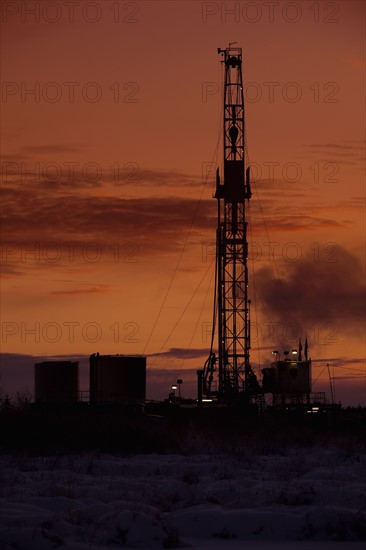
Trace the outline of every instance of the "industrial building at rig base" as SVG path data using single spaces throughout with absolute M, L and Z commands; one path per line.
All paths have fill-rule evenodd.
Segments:
M 262 369 L 263 376 L 262 389 L 263 393 L 271 393 L 273 396 L 273 404 L 284 404 L 288 402 L 309 403 L 311 390 L 311 363 L 309 360 L 301 361 L 287 359 L 278 361 L 274 363 L 270 367 Z
M 144 402 L 146 397 L 146 357 L 142 356 L 112 355 L 101 355 L 97 353 L 90 356 L 90 383 L 89 392 L 81 392 L 88 393 L 90 404 L 117 404 L 140 403 Z M 81 401 L 81 393 L 79 387 L 79 363 L 75 361 L 48 361 L 34 364 L 34 376 L 35 398 L 36 403 L 45 404 L 56 404 L 75 403 Z

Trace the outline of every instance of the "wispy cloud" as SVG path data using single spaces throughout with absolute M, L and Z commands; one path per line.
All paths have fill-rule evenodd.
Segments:
M 363 74 L 366 69 L 366 61 L 365 57 L 359 56 L 350 56 L 346 57 L 343 57 L 342 60 L 344 63 L 350 66 L 358 71 L 363 72 Z
M 76 153 L 81 151 L 82 147 L 74 145 L 66 144 L 68 145 L 62 144 L 45 144 L 41 145 L 29 145 L 20 147 L 20 152 L 27 154 L 25 155 L 31 154 L 53 155 L 61 153 Z
M 109 292 L 109 288 L 104 286 L 102 287 L 82 288 L 76 289 L 72 289 L 58 290 L 50 291 L 49 293 L 53 295 L 81 295 L 100 294 L 104 294 Z
M 314 143 L 305 145 L 305 154 L 300 158 L 310 158 L 314 160 L 320 160 L 324 163 L 333 163 L 337 165 L 351 165 L 358 166 L 363 168 L 365 160 L 365 141 L 361 140 L 348 141 L 350 140 L 337 143 L 330 142 L 324 143 Z

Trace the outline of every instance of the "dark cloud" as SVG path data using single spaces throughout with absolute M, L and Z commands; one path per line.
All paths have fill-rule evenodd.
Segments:
M 336 220 L 319 216 L 303 215 L 300 216 L 296 215 L 288 215 L 278 212 L 272 212 L 268 217 L 268 224 L 269 222 L 271 232 L 277 231 L 295 233 L 293 232 L 316 231 L 323 229 L 330 229 L 347 227 L 353 223 L 351 220 Z M 258 223 L 254 224 L 254 228 L 258 229 L 261 228 L 259 221 Z
M 1 170 L 2 175 L 6 174 L 6 171 L 7 167 L 3 165 L 5 165 L 8 163 L 14 163 L 19 164 L 27 159 L 27 155 L 22 155 L 19 153 L 13 153 L 5 154 L 7 153 L 2 153 L 0 158 L 1 160 L 2 168 L 2 172 Z
M 172 170 L 153 170 L 141 169 L 137 166 L 135 174 L 131 175 L 131 179 L 128 183 L 144 185 L 155 185 L 172 186 L 183 185 L 182 190 L 187 186 L 192 186 L 198 189 L 203 185 L 202 179 L 197 176 L 192 175 Z
M 25 270 L 19 268 L 19 265 L 11 263 L 6 263 L 6 254 L 5 250 L 4 243 L 2 243 L 0 258 L 0 274 L 2 278 L 11 277 L 19 277 L 26 274 Z
M 160 251 L 175 249 L 184 239 L 192 224 L 192 237 L 204 234 L 208 228 L 213 231 L 216 224 L 216 212 L 214 200 L 203 200 L 198 203 L 198 199 L 171 197 L 130 198 L 84 195 L 54 197 L 36 192 L 30 188 L 24 188 L 21 193 L 11 187 L 3 188 L 2 214 L 3 218 L 3 241 L 15 244 L 36 243 L 40 245 L 50 243 L 75 243 L 92 242 L 107 247 L 114 243 L 139 243 L 140 249 L 144 248 L 144 254 L 155 254 Z
M 207 357 L 209 354 L 210 349 L 193 348 L 195 349 L 175 348 L 171 348 L 167 351 L 158 353 L 154 353 L 147 355 L 153 357 L 161 357 L 179 359 L 189 359 Z
M 275 231 L 285 233 L 292 232 L 311 232 L 318 231 L 322 229 L 331 229 L 348 227 L 355 222 L 351 219 L 344 219 L 345 204 L 340 204 L 342 216 L 340 218 L 338 206 L 333 208 L 334 214 L 334 218 L 329 216 L 329 205 L 316 204 L 312 204 L 308 206 L 306 200 L 309 200 L 309 188 L 304 189 L 304 184 L 295 185 L 288 182 L 282 183 L 261 181 L 255 184 L 258 188 L 258 193 L 254 193 L 250 205 L 250 223 L 253 231 L 265 231 L 265 224 L 270 229 L 271 233 Z M 273 201 L 273 194 L 275 190 L 286 197 L 286 201 L 280 200 Z M 288 205 L 299 204 L 298 210 Z M 350 202 L 349 208 L 354 208 L 354 202 Z
M 266 311 L 273 318 L 284 325 L 294 321 L 306 329 L 320 323 L 327 323 L 334 328 L 336 334 L 364 334 L 365 298 L 365 280 L 362 266 L 358 259 L 342 247 L 338 246 L 335 255 L 315 261 L 310 258 L 304 258 L 296 262 L 286 262 L 286 274 L 279 279 L 273 266 L 260 268 L 255 277 L 256 288 Z
M 350 209 L 354 212 L 357 210 L 362 211 L 362 215 L 364 213 L 365 209 L 365 197 L 361 196 L 353 196 L 355 197 L 350 197 L 348 200 L 344 201 L 343 206 Z
M 347 141 L 339 143 L 315 143 L 306 145 L 305 147 L 311 154 L 313 156 L 321 157 L 321 160 L 326 163 L 334 163 L 338 165 L 359 165 L 360 163 L 364 163 L 365 158 L 364 154 L 365 148 L 365 142 L 361 140 L 357 141 Z M 310 158 L 308 155 L 301 158 Z
M 3 186 L 2 197 L 2 238 L 1 257 L 3 264 L 2 275 L 8 277 L 25 275 L 29 269 L 56 269 L 64 264 L 76 270 L 80 262 L 90 264 L 93 259 L 118 262 L 136 262 L 143 258 L 180 251 L 188 235 L 187 250 L 195 243 L 202 247 L 215 240 L 216 216 L 216 204 L 212 198 L 194 199 L 189 192 L 185 197 L 170 196 L 136 197 L 132 198 L 98 195 L 92 190 L 62 195 L 49 189 L 23 185 L 20 190 L 15 186 Z M 293 235 L 297 233 L 348 227 L 352 224 L 352 220 L 334 219 L 323 215 L 321 207 L 300 216 L 292 212 L 287 212 L 270 198 L 271 191 L 261 187 L 261 204 L 253 198 L 251 208 L 251 220 L 252 240 L 256 241 L 258 235 L 266 233 L 266 224 L 274 232 Z M 290 186 L 289 193 L 299 193 L 295 186 Z M 74 285 L 72 291 L 78 294 L 78 286 Z
M 181 191 L 185 188 L 193 188 L 200 189 L 203 184 L 202 176 L 198 176 L 171 169 L 147 169 L 132 161 L 121 164 L 115 162 L 108 166 L 102 165 L 98 158 L 85 159 L 83 154 L 83 162 L 78 159 L 78 147 L 55 145 L 45 146 L 27 146 L 15 153 L 3 154 L 1 158 L 1 172 L 4 184 L 12 184 L 22 190 L 27 185 L 38 191 L 45 190 L 49 193 L 66 192 L 72 193 L 87 187 L 100 187 L 108 184 L 116 189 L 125 191 L 129 186 L 138 187 L 156 187 L 173 188 L 178 187 Z
M 37 191 L 45 191 L 49 194 L 59 192 L 78 193 L 79 189 L 90 188 L 99 188 L 108 184 L 117 191 L 121 190 L 125 191 L 130 186 L 141 188 L 145 187 L 170 188 L 177 189 L 181 192 L 188 188 L 200 190 L 203 184 L 200 178 L 189 174 L 166 170 L 148 170 L 140 169 L 136 163 L 129 163 L 130 167 L 121 167 L 117 175 L 117 169 L 105 168 L 97 163 L 92 162 L 83 164 L 72 161 L 66 162 L 52 162 L 44 164 L 8 157 L 2 164 L 3 182 L 23 189 L 26 185 L 31 186 Z
M 317 143 L 307 145 L 307 147 L 311 148 L 322 149 L 331 149 L 344 151 L 348 150 L 352 151 L 357 150 L 364 150 L 365 142 L 360 140 L 361 141 L 357 141 L 351 145 L 350 142 L 341 143 L 337 143 L 315 144 Z
M 38 154 L 46 154 L 65 153 L 73 153 L 78 152 L 82 149 L 80 147 L 68 145 L 58 144 L 48 144 L 44 145 L 29 145 L 21 147 L 20 150 L 21 152 L 33 154 L 37 153 Z

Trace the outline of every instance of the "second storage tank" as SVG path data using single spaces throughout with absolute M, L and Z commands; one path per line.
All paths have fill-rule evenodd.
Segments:
M 142 356 L 108 355 L 100 355 L 99 353 L 90 355 L 90 403 L 131 403 L 144 402 L 146 395 L 146 357 Z

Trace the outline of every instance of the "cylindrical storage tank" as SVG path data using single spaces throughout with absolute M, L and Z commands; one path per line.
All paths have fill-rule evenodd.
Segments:
M 90 355 L 90 399 L 91 403 L 131 403 L 144 402 L 146 395 L 146 357 L 139 356 L 109 355 L 104 356 L 97 354 Z
M 78 362 L 66 361 L 51 361 L 34 364 L 35 401 L 42 403 L 74 403 L 79 401 L 79 375 Z

